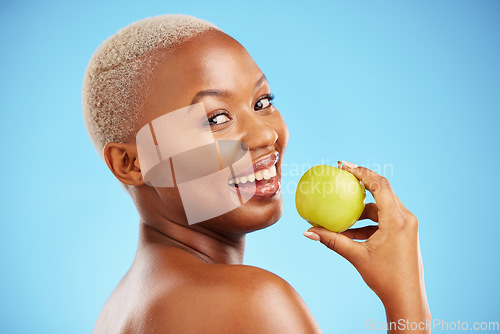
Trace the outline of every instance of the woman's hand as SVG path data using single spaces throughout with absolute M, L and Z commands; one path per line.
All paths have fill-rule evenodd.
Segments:
M 430 333 L 430 328 L 425 327 L 430 323 L 430 313 L 426 297 L 422 262 L 420 252 L 418 236 L 418 220 L 399 200 L 393 191 L 387 179 L 368 169 L 344 162 L 339 162 L 339 168 L 350 172 L 359 179 L 374 196 L 376 203 L 367 203 L 360 219 L 369 219 L 378 222 L 378 226 L 368 226 L 360 228 L 353 228 L 341 233 L 331 232 L 321 227 L 313 227 L 304 233 L 307 237 L 319 241 L 345 258 L 353 264 L 369 287 L 376 293 L 385 306 L 388 322 L 395 322 L 393 329 L 388 333 Z M 367 241 L 363 242 L 353 241 L 354 239 Z

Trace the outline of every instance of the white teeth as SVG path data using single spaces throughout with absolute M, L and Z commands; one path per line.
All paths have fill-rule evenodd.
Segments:
M 274 164 L 270 169 L 271 177 L 273 177 L 277 175 L 276 172 L 276 168 Z
M 230 185 L 234 183 L 235 184 L 250 182 L 254 182 L 256 180 L 269 179 L 276 176 L 276 169 L 275 164 L 267 169 L 262 170 L 255 172 L 255 173 L 240 177 L 237 177 L 228 181 Z

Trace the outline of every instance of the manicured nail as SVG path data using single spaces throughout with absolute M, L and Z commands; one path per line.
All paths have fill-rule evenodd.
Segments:
M 350 162 L 343 161 L 339 161 L 339 163 L 346 166 L 350 168 L 356 168 L 359 166 L 355 164 Z
M 308 231 L 304 231 L 306 232 L 303 232 L 303 235 L 312 240 L 316 241 L 320 241 L 320 236 L 317 234 L 313 232 Z

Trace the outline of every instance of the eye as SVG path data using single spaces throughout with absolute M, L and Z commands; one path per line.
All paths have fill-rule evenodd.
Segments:
M 265 109 L 271 106 L 272 105 L 271 102 L 274 98 L 274 96 L 270 94 L 267 95 L 261 98 L 255 103 L 254 110 L 258 111 L 259 110 Z
M 208 123 L 211 125 L 220 125 L 228 122 L 232 120 L 232 119 L 227 112 L 221 111 L 219 112 L 217 112 L 213 115 L 209 117 L 208 118 Z

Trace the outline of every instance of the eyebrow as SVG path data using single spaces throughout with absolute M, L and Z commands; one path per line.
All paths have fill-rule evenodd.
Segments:
M 209 89 L 207 90 L 203 90 L 198 92 L 193 98 L 191 102 L 191 105 L 196 103 L 204 97 L 206 96 L 225 97 L 232 95 L 232 93 L 228 91 L 224 90 Z M 263 82 L 267 80 L 267 79 L 264 74 L 263 74 L 254 86 L 254 92 L 261 86 Z

